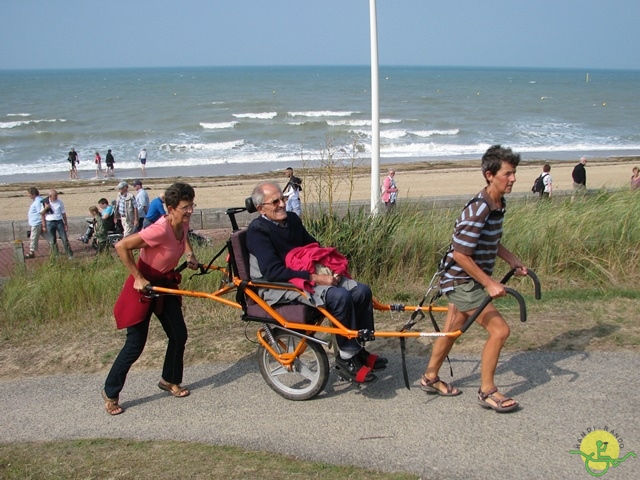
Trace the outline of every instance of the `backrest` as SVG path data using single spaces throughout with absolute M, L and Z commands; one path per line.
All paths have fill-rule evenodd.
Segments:
M 249 253 L 246 246 L 246 242 L 247 228 L 242 228 L 231 233 L 231 243 L 232 247 L 237 270 L 238 277 L 242 280 L 250 280 L 250 270 Z

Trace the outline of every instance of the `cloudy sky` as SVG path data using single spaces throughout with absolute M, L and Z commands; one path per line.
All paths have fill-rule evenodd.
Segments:
M 368 65 L 370 60 L 369 0 L 180 0 L 2 0 L 0 7 L 3 20 L 0 32 L 0 69 L 262 65 Z M 448 0 L 377 0 L 379 59 L 381 65 L 480 66 L 640 69 L 640 0 Z

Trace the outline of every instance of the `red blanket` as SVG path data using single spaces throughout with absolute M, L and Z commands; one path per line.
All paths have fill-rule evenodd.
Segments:
M 295 270 L 304 270 L 310 273 L 316 273 L 316 264 L 320 264 L 330 269 L 335 274 L 342 276 L 350 277 L 348 271 L 348 260 L 334 247 L 320 247 L 318 243 L 313 243 L 292 249 L 285 257 L 285 263 L 288 268 Z M 297 287 L 306 291 L 313 293 L 313 288 L 314 283 L 300 278 L 295 278 L 288 281 Z

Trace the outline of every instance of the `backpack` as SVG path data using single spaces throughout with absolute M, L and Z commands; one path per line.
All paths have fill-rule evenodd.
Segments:
M 540 194 L 544 192 L 545 185 L 544 184 L 544 178 L 549 174 L 545 173 L 544 173 L 535 179 L 535 180 L 533 185 L 531 189 L 532 193 L 537 194 L 535 193 Z

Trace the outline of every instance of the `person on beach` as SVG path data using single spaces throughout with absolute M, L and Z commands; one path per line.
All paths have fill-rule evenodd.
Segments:
M 572 200 L 574 200 L 576 196 L 586 193 L 586 179 L 587 181 L 586 170 L 587 159 L 584 155 L 578 163 L 574 168 L 572 172 L 573 190 Z
M 41 213 L 43 200 L 39 193 L 39 190 L 35 187 L 31 187 L 26 191 L 32 202 L 28 210 L 28 223 L 30 227 L 30 232 L 29 236 L 30 240 L 30 247 L 29 252 L 24 258 L 30 259 L 35 258 L 39 243 L 40 236 L 42 229 L 42 220 Z
M 96 179 L 99 178 L 100 174 L 102 171 L 101 162 L 102 160 L 99 152 L 97 150 L 95 153 L 95 158 L 94 163 L 95 161 L 96 175 Z
M 148 211 L 150 202 L 148 193 L 146 191 L 143 187 L 141 180 L 135 180 L 133 184 L 136 191 L 136 200 L 138 208 L 138 212 L 137 231 L 142 230 L 144 220 Z
M 78 179 L 77 168 L 77 164 L 80 162 L 79 157 L 77 153 L 73 147 L 72 147 L 68 154 L 68 160 L 70 163 L 70 179 Z
M 552 195 L 552 178 L 550 174 L 551 167 L 548 163 L 543 166 L 543 170 L 540 176 L 542 180 L 543 190 L 539 192 L 541 199 L 550 199 Z
M 120 394 L 124 386 L 128 372 L 133 364 L 141 355 L 147 340 L 151 314 L 155 313 L 168 337 L 168 342 L 161 376 L 158 387 L 177 398 L 187 397 L 191 392 L 182 386 L 184 365 L 184 352 L 188 334 L 183 315 L 181 297 L 169 295 L 151 298 L 147 298 L 145 288 L 150 285 L 178 288 L 182 276 L 174 270 L 184 254 L 190 269 L 197 269 L 198 263 L 188 238 L 189 222 L 194 209 L 195 191 L 189 184 L 175 183 L 164 191 L 168 214 L 149 227 L 118 242 L 114 248 L 130 274 L 126 281 L 114 307 L 117 329 L 127 329 L 125 344 L 115 360 L 107 376 L 102 393 L 106 412 L 110 415 L 118 415 L 124 411 L 119 402 Z M 136 264 L 133 253 L 139 251 L 139 258 Z
M 286 199 L 286 211 L 296 213 L 300 218 L 302 215 L 302 211 L 301 206 L 300 195 L 302 180 L 299 178 L 293 175 L 293 167 L 287 167 L 285 171 L 285 176 L 289 179 L 283 191 L 283 194 Z
M 116 187 L 119 192 L 116 202 L 115 221 L 120 221 L 123 229 L 123 236 L 126 237 L 133 234 L 138 222 L 138 207 L 136 199 L 134 195 L 128 191 L 128 183 L 125 181 L 121 181 Z
M 246 236 L 247 248 L 250 254 L 250 274 L 252 278 L 261 278 L 269 282 L 310 281 L 314 291 L 313 296 L 316 305 L 323 305 L 347 328 L 355 330 L 365 329 L 374 332 L 374 322 L 371 289 L 366 285 L 355 281 L 345 274 L 332 274 L 333 272 L 311 273 L 307 267 L 315 272 L 319 272 L 314 265 L 301 266 L 303 262 L 293 262 L 288 254 L 295 249 L 299 252 L 304 251 L 297 247 L 306 247 L 308 256 L 314 256 L 313 249 L 319 247 L 316 239 L 307 232 L 298 214 L 285 211 L 286 200 L 279 186 L 272 182 L 261 182 L 253 190 L 251 198 L 260 215 L 250 223 Z M 388 359 L 371 354 L 355 339 L 336 336 L 339 351 L 336 355 L 336 367 L 347 376 L 357 382 L 368 382 L 376 378 L 372 371 L 385 369 Z M 261 289 L 260 295 L 270 304 L 304 300 L 300 293 L 278 289 Z
M 147 152 L 145 148 L 142 148 L 139 153 L 138 156 L 138 160 L 140 161 L 142 173 L 143 173 L 144 175 L 147 158 Z
M 164 203 L 164 195 L 163 193 L 150 202 L 149 208 L 143 222 L 143 229 L 154 223 L 161 217 L 166 214 Z
M 115 161 L 111 149 L 109 149 L 106 156 L 105 160 L 106 164 L 105 177 L 114 176 L 114 165 Z
M 395 182 L 395 171 L 392 167 L 388 171 L 388 175 L 384 179 L 382 187 L 382 193 L 381 200 L 384 202 L 387 213 L 390 213 L 395 208 L 397 197 L 398 188 Z
M 73 260 L 73 253 L 68 240 L 68 222 L 65 208 L 63 202 L 58 199 L 58 192 L 54 189 L 49 191 L 48 199 L 43 201 L 41 211 L 42 227 L 42 231 L 47 233 L 52 255 L 58 256 L 58 250 L 56 234 L 59 235 L 64 248 L 69 260 Z
M 631 189 L 634 190 L 640 188 L 640 169 L 636 166 L 632 168 L 631 185 Z
M 504 195 L 511 192 L 516 179 L 516 169 L 520 161 L 520 156 L 509 149 L 496 145 L 489 148 L 483 156 L 481 166 L 487 186 L 468 203 L 456 221 L 450 249 L 443 261 L 444 266 L 439 285 L 441 292 L 446 294 L 449 303 L 444 332 L 459 330 L 488 295 L 497 298 L 506 296 L 505 286 L 491 277 L 497 257 L 503 258 L 519 277 L 528 273 L 523 263 L 501 243 L 506 203 Z M 478 401 L 481 406 L 500 412 L 512 411 L 518 407 L 518 402 L 498 392 L 494 378 L 501 350 L 510 333 L 509 327 L 493 303 L 489 303 L 475 321 L 489 333 L 482 353 L 481 370 L 481 383 L 478 392 Z M 431 356 L 421 382 L 421 389 L 427 393 L 443 396 L 457 396 L 463 392 L 439 379 L 439 371 L 456 339 L 448 337 L 438 337 L 434 343 Z

